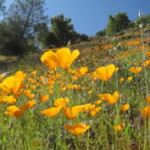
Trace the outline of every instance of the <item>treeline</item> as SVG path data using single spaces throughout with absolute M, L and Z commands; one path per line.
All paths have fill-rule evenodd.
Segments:
M 79 43 L 83 41 L 88 41 L 90 38 L 85 34 L 81 34 L 75 31 L 73 24 L 71 22 L 71 18 L 66 18 L 63 14 L 53 17 L 49 19 L 45 14 L 45 0 L 15 0 L 6 10 L 5 4 L 5 0 L 0 0 L 0 18 L 2 18 L 0 22 L 0 54 L 11 55 L 21 55 L 35 50 L 42 49 L 46 49 L 56 47 L 60 47 L 65 46 L 70 43 L 72 44 Z M 150 15 L 145 16 L 137 18 L 136 23 L 129 20 L 126 13 L 119 13 L 114 16 L 110 15 L 107 27 L 103 30 L 96 33 L 95 37 L 97 38 L 101 37 L 105 35 L 113 35 L 119 32 L 121 32 L 125 29 L 136 26 L 142 22 L 146 24 L 150 23 Z
M 66 46 L 69 42 L 73 44 L 76 43 L 83 41 L 87 41 L 88 40 L 88 36 L 84 34 L 80 34 L 75 31 L 73 24 L 71 24 L 71 20 L 70 18 L 66 18 L 61 14 L 50 19 L 51 27 L 49 27 L 49 20 L 47 15 L 46 17 L 44 13 L 45 5 L 44 0 L 14 0 L 14 1 L 6 11 L 5 2 L 5 0 L 0 0 L 0 17 L 3 18 L 0 22 L 0 54 L 11 55 L 11 54 L 16 55 L 21 55 L 29 52 L 30 51 L 36 50 L 42 48 L 46 48 L 59 47 Z
M 125 29 L 132 28 L 140 27 L 138 26 L 141 25 L 144 27 L 148 25 L 150 25 L 150 14 L 149 14 L 146 16 L 142 16 L 140 12 L 139 13 L 139 17 L 134 21 L 130 21 L 126 13 L 122 12 L 124 13 L 119 13 L 113 16 L 111 15 L 109 15 L 109 20 L 107 25 L 105 29 L 104 30 L 100 30 L 100 31 L 96 33 L 95 37 L 99 38 L 100 37 L 107 35 L 115 35 L 119 33 L 121 34 Z

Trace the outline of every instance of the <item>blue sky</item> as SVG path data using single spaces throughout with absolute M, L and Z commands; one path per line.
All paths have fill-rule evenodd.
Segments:
M 108 22 L 108 18 L 109 14 L 114 15 L 120 12 L 126 12 L 130 20 L 135 20 L 138 16 L 139 9 L 144 15 L 150 14 L 150 0 L 45 0 L 46 5 L 45 6 L 45 12 L 49 17 L 50 18 L 60 14 L 63 13 L 66 18 L 71 18 L 73 22 L 71 22 L 74 26 L 75 30 L 79 33 L 83 33 L 88 35 L 90 36 L 94 36 L 99 30 L 103 30 L 106 26 Z M 14 0 L 6 0 L 6 4 L 7 6 Z

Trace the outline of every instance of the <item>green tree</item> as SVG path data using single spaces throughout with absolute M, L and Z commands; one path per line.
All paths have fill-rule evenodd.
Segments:
M 58 45 L 58 40 L 54 34 L 54 33 L 50 31 L 46 23 L 45 22 L 41 23 L 40 23 L 35 26 L 34 31 L 36 34 L 37 32 L 36 39 L 39 44 L 39 47 L 44 48 L 49 48 L 54 47 Z
M 51 26 L 49 30 L 46 24 L 40 24 L 36 26 L 35 30 L 37 33 L 37 39 L 40 43 L 41 47 L 46 48 L 57 47 L 66 46 L 70 41 L 72 44 L 77 43 L 82 41 L 86 41 L 88 40 L 88 36 L 84 34 L 80 34 L 75 31 L 74 28 L 73 24 L 71 24 L 71 19 L 69 18 L 65 18 L 63 14 L 59 14 L 61 15 L 56 16 L 52 18 L 51 17 L 50 23 L 51 21 Z
M 5 47 L 5 50 L 3 49 L 0 50 L 3 54 L 4 51 L 10 54 L 10 53 L 15 54 L 22 54 L 27 52 L 27 51 L 35 49 L 34 39 L 35 37 L 34 28 L 36 25 L 37 24 L 46 20 L 46 16 L 44 14 L 44 0 L 15 0 L 10 6 L 9 10 L 8 11 L 7 16 L 5 19 L 5 24 L 7 24 L 8 31 L 10 32 L 10 36 L 8 38 L 3 32 L 1 38 L 8 39 L 6 40 L 7 42 L 6 43 L 4 42 L 2 47 Z M 4 25 L 0 26 L 3 27 L 3 26 Z M 8 44 L 7 45 L 7 46 L 4 45 Z M 9 49 L 6 48 L 9 47 Z
M 106 30 L 104 29 L 105 30 L 101 30 L 97 32 L 95 36 L 96 38 L 100 38 L 104 36 L 105 34 L 106 36 Z
M 145 26 L 150 24 L 150 14 L 147 14 L 149 15 L 138 17 L 135 21 L 136 25 L 140 25 L 141 23 Z
M 115 34 L 124 30 L 125 28 L 126 30 L 129 26 L 131 21 L 129 20 L 127 14 L 125 13 L 120 13 L 116 14 L 113 18 L 113 16 L 109 15 L 109 21 L 106 28 L 106 33 L 112 35 L 110 34 Z
M 72 23 L 71 25 L 71 19 L 69 18 L 65 18 L 63 14 L 61 14 L 52 18 L 51 19 L 51 32 L 53 32 L 55 36 L 58 40 L 59 44 L 58 42 L 58 45 L 63 46 L 67 45 L 68 41 L 72 40 L 74 32 L 74 28 Z

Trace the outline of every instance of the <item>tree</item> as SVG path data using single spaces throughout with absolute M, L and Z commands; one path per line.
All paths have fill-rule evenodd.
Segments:
M 113 16 L 109 15 L 109 21 L 106 28 L 106 33 L 109 34 L 115 34 L 121 31 L 123 31 L 123 30 L 128 28 L 130 24 L 131 21 L 129 20 L 127 14 L 125 13 L 120 13 L 116 14 L 113 18 Z
M 39 46 L 39 47 L 44 48 L 50 48 L 58 45 L 58 40 L 54 34 L 54 33 L 49 30 L 47 24 L 45 23 L 40 23 L 36 25 L 34 29 L 34 32 L 37 33 L 36 38 L 37 42 L 38 40 Z
M 95 36 L 96 38 L 100 38 L 104 36 L 105 34 L 106 36 L 106 30 L 104 29 L 105 30 L 101 30 L 97 32 Z
M 71 25 L 71 19 L 69 18 L 65 18 L 63 14 L 61 14 L 52 18 L 51 19 L 51 33 L 52 31 L 57 39 L 58 39 L 59 43 L 57 43 L 61 46 L 65 46 L 68 42 L 69 41 L 71 40 L 72 42 L 72 37 L 74 33 L 74 28 L 72 23 Z
M 150 14 L 147 14 L 149 15 L 138 17 L 135 21 L 135 23 L 138 25 L 142 24 L 141 23 L 145 26 L 149 24 L 150 24 Z
M 26 52 L 35 48 L 34 41 L 35 34 L 34 32 L 34 28 L 36 25 L 37 24 L 46 20 L 46 16 L 44 14 L 44 0 L 15 0 L 14 3 L 11 4 L 6 17 L 5 21 L 9 30 L 11 36 L 8 38 L 4 35 L 5 36 L 4 38 L 8 40 L 7 42 L 7 45 L 12 45 L 8 47 L 10 48 L 8 49 L 6 49 L 4 50 L 9 52 L 7 53 L 17 54 L 21 54 L 26 53 Z M 3 43 L 3 45 L 5 45 L 6 43 Z M 7 46 L 4 46 L 5 47 L 7 48 Z
M 47 26 L 41 24 L 37 25 L 36 29 L 35 29 L 38 34 L 37 35 L 37 39 L 40 43 L 40 44 L 43 48 L 60 47 L 65 46 L 69 43 L 67 42 L 75 43 L 83 41 L 87 41 L 88 40 L 88 36 L 84 34 L 80 34 L 75 31 L 74 28 L 73 24 L 71 24 L 71 19 L 69 18 L 65 18 L 63 14 L 59 14 L 61 15 L 56 16 L 52 18 L 51 17 L 50 23 L 51 21 L 51 26 L 49 30 Z

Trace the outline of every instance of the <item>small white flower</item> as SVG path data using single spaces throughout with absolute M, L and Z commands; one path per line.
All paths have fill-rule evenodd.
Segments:
M 140 24 L 139 27 L 142 28 L 142 24 Z

